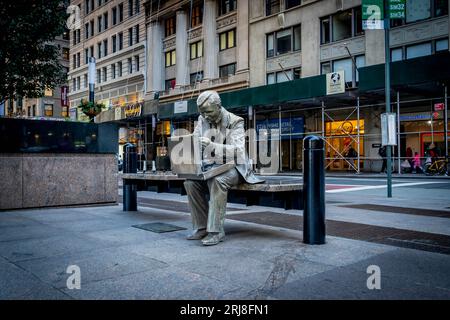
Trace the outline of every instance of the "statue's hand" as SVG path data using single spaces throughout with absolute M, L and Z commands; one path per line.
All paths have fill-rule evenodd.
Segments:
M 202 146 L 202 148 L 206 148 L 211 142 L 211 140 L 209 138 L 205 137 L 200 137 L 200 142 Z

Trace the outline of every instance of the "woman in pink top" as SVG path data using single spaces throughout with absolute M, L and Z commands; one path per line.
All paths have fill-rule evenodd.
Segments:
M 416 173 L 417 168 L 421 171 L 419 172 L 423 172 L 423 170 L 421 166 L 421 160 L 419 155 L 416 151 L 413 160 L 413 173 Z

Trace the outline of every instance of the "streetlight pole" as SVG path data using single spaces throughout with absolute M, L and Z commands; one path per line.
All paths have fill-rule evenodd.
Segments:
M 385 87 L 386 113 L 390 113 L 391 111 L 390 79 L 390 42 L 389 31 L 390 27 L 389 8 L 389 0 L 384 0 L 384 14 L 385 48 Z M 387 166 L 387 197 L 390 198 L 392 197 L 392 149 L 390 145 L 386 146 Z

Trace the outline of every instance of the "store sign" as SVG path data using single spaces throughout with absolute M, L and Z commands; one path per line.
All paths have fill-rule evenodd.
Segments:
M 301 136 L 304 132 L 304 117 L 296 117 L 294 118 L 281 118 L 281 131 L 282 139 L 289 139 L 289 137 L 296 138 L 301 138 Z M 268 120 L 261 120 L 256 122 L 256 132 L 259 137 L 260 132 L 263 131 L 277 130 L 278 132 L 280 125 L 280 119 L 272 119 Z
M 186 101 L 178 101 L 174 103 L 174 114 L 185 113 L 189 112 L 188 111 L 188 102 Z
M 326 89 L 327 95 L 337 94 L 341 93 L 345 93 L 345 82 L 344 71 L 342 70 L 337 72 L 329 73 L 326 76 Z
M 362 26 L 364 30 L 383 29 L 384 27 L 384 7 L 383 0 L 362 0 Z
M 437 119 L 440 117 L 440 113 L 438 112 L 428 113 L 430 112 L 425 112 L 423 113 L 416 113 L 406 114 L 400 115 L 400 121 L 428 121 L 432 119 Z
M 61 89 L 61 106 L 68 106 L 68 86 L 62 86 Z
M 405 4 L 406 0 L 389 0 L 389 18 L 392 19 L 401 19 L 405 18 Z
M 445 108 L 445 104 L 443 103 L 438 103 L 434 104 L 434 110 L 437 111 L 443 111 Z
M 142 113 L 142 103 L 139 103 L 135 104 L 129 105 L 125 107 L 125 117 L 128 118 L 140 117 Z

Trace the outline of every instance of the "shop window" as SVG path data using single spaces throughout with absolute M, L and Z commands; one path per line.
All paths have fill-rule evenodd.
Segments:
M 335 14 L 331 16 L 328 16 L 321 18 L 321 44 L 329 43 L 333 41 L 337 41 L 357 36 L 363 34 L 364 32 L 362 28 L 362 18 L 361 7 L 356 7 Z
M 175 88 L 176 82 L 176 80 L 174 79 L 170 79 L 165 81 L 165 90 L 168 91 Z
M 176 30 L 176 20 L 175 16 L 174 16 L 165 20 L 165 37 L 168 37 L 174 34 L 175 34 Z
M 220 0 L 219 3 L 219 15 L 223 15 L 236 10 L 237 2 L 237 0 Z
M 281 12 L 280 11 L 280 0 L 267 0 L 265 1 L 266 5 L 266 14 L 267 16 Z
M 203 75 L 204 77 L 203 71 L 199 71 L 201 72 L 197 72 L 190 75 L 190 84 L 193 85 L 194 85 L 201 82 L 203 79 Z
M 196 5 L 192 8 L 191 23 L 191 28 L 193 28 L 201 24 L 202 24 L 203 12 L 203 5 L 198 4 L 200 5 Z M 202 2 L 203 4 L 203 1 Z
M 436 52 L 443 51 L 448 51 L 449 47 L 449 41 L 447 38 L 445 39 L 436 40 L 435 45 L 435 50 Z
M 298 25 L 293 27 L 276 32 L 267 35 L 267 57 L 273 57 L 274 55 L 278 55 L 286 53 L 293 51 L 301 50 L 301 29 L 300 25 Z
M 165 53 L 165 66 L 167 67 L 174 66 L 176 63 L 176 50 L 172 50 Z
M 301 0 L 285 0 L 285 8 L 288 9 L 293 8 L 291 7 L 299 6 L 301 4 Z
M 44 107 L 44 115 L 47 117 L 53 117 L 53 104 L 45 104 Z
M 220 42 L 220 51 L 228 49 L 236 46 L 236 30 L 234 29 L 229 31 L 221 33 L 219 36 Z
M 432 52 L 431 43 L 429 42 L 425 43 L 415 45 L 407 46 L 406 49 L 406 59 L 410 59 L 418 57 L 426 56 L 431 55 Z
M 201 41 L 200 41 L 190 44 L 190 58 L 191 60 L 196 59 L 203 56 L 203 42 Z
M 230 64 L 222 66 L 219 69 L 219 75 L 222 79 L 223 77 L 227 77 L 230 75 L 234 75 L 236 71 L 236 63 L 232 63 L 234 64 Z

